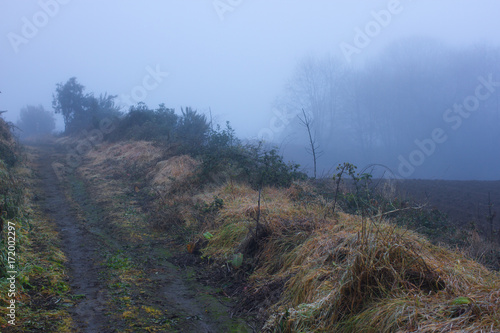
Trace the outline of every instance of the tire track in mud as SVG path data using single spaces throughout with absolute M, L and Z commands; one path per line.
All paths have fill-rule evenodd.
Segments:
M 98 255 L 98 244 L 91 234 L 86 231 L 81 224 L 75 212 L 68 201 L 52 166 L 57 154 L 52 147 L 43 145 L 34 147 L 39 152 L 38 171 L 41 181 L 41 189 L 44 194 L 43 202 L 47 215 L 56 222 L 61 239 L 62 248 L 68 260 L 66 264 L 70 278 L 69 282 L 72 289 L 72 294 L 80 298 L 71 311 L 75 327 L 75 332 L 103 333 L 112 331 L 105 327 L 107 321 L 105 317 L 106 303 L 104 291 L 98 279 L 101 268 L 96 264 Z

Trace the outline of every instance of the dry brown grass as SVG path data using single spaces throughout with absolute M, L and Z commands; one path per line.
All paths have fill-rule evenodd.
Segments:
M 188 156 L 175 156 L 163 161 L 164 151 L 150 142 L 142 141 L 131 141 L 108 144 L 103 144 L 94 148 L 85 155 L 85 162 L 78 169 L 83 178 L 91 182 L 94 190 L 98 193 L 95 197 L 96 202 L 100 204 L 109 204 L 112 198 L 130 196 L 137 192 L 148 193 L 150 198 L 157 198 L 152 202 L 148 202 L 149 225 L 160 230 L 166 229 L 170 226 L 180 226 L 190 214 L 190 208 L 193 204 L 191 196 L 184 193 L 190 186 L 190 180 L 194 175 L 199 162 Z M 124 212 L 127 208 L 115 204 L 115 208 L 110 214 L 110 219 L 114 221 L 120 221 L 124 224 L 139 224 L 144 222 L 138 220 L 134 214 L 130 214 L 124 219 Z
M 267 309 L 270 315 L 263 330 L 269 332 L 399 332 L 500 331 L 500 275 L 458 253 L 433 245 L 419 234 L 398 227 L 386 221 L 364 220 L 360 217 L 340 213 L 337 219 L 330 217 L 324 218 L 324 203 L 317 199 L 306 205 L 296 200 L 300 195 L 298 188 L 283 190 L 268 188 L 263 193 L 261 219 L 266 231 L 265 237 L 258 240 L 254 258 L 245 258 L 258 263 L 249 280 L 252 285 L 245 296 L 260 298 L 273 294 L 273 285 L 280 294 L 279 300 Z M 244 185 L 227 184 L 198 196 L 197 199 L 208 202 L 216 195 L 224 200 L 224 206 L 210 230 L 214 236 L 203 251 L 205 255 L 228 261 L 253 234 L 248 231 L 255 227 L 255 216 L 257 193 Z
M 461 230 L 456 232 L 463 237 L 465 236 L 467 246 L 460 248 L 460 251 L 466 256 L 477 261 L 490 268 L 496 270 L 500 270 L 500 243 L 493 241 L 490 239 L 486 239 L 478 233 L 477 228 L 472 230 Z
M 192 211 L 193 201 L 192 195 L 193 189 L 192 184 L 192 180 L 196 173 L 199 162 L 186 155 L 172 157 L 167 160 L 159 161 L 148 175 L 149 185 L 150 189 L 154 192 L 157 197 L 156 203 L 152 205 L 154 212 L 151 216 L 151 223 L 155 229 L 161 230 L 165 230 L 171 227 L 179 227 L 184 225 L 190 228 L 197 224 L 194 220 Z
M 199 164 L 199 162 L 186 155 L 171 157 L 170 159 L 158 162 L 155 167 L 150 173 L 149 175 L 152 179 L 152 185 L 164 187 L 168 189 L 172 187 L 174 182 L 184 182 L 194 175 L 195 171 Z
M 98 181 L 100 190 L 106 191 L 112 188 L 112 186 L 107 186 L 108 179 L 130 179 L 132 175 L 131 173 L 134 169 L 142 173 L 147 172 L 162 156 L 162 150 L 149 142 L 141 141 L 136 142 L 124 142 L 113 144 L 104 144 L 94 148 L 85 155 L 86 161 L 78 170 L 83 173 L 85 179 Z M 120 192 L 130 189 L 119 189 Z M 146 185 L 138 184 L 142 187 Z M 108 193 L 110 196 L 114 193 Z
M 133 194 L 138 190 L 143 190 L 149 186 L 145 180 L 136 180 L 137 174 L 145 176 L 163 156 L 162 150 L 149 142 L 138 141 L 136 142 L 122 142 L 97 146 L 86 154 L 84 163 L 77 170 L 90 185 L 93 190 L 93 199 L 97 204 L 109 207 L 107 219 L 115 223 L 120 223 L 120 227 L 129 231 L 125 238 L 131 242 L 139 242 L 143 236 L 137 233 L 137 226 L 146 226 L 146 222 L 138 214 L 132 213 L 136 210 L 142 211 L 141 207 L 134 199 Z
M 134 165 L 139 169 L 143 171 L 149 167 L 153 163 L 161 158 L 163 154 L 161 149 L 154 146 L 151 142 L 141 141 L 136 141 L 132 142 L 123 142 L 112 144 L 103 144 L 89 151 L 86 156 L 92 161 L 86 165 L 91 168 L 114 167 L 125 167 Z
M 220 186 L 207 187 L 201 194 L 190 182 L 198 164 L 184 155 L 161 162 L 161 153 L 148 143 L 104 145 L 86 156 L 92 161 L 81 170 L 97 182 L 99 177 L 112 174 L 113 168 L 134 165 L 147 177 L 143 185 L 159 192 L 157 204 L 166 208 L 163 223 L 196 225 L 201 233 L 209 231 L 213 236 L 201 253 L 227 263 L 238 252 L 244 253 L 244 267 L 253 267 L 245 294 L 246 299 L 256 299 L 268 316 L 263 332 L 447 332 L 451 331 L 478 332 L 500 332 L 500 276 L 460 253 L 433 245 L 419 234 L 395 226 L 387 221 L 365 219 L 340 212 L 332 217 L 330 204 L 314 194 L 307 184 L 297 183 L 288 189 L 265 188 L 262 193 L 260 220 L 265 230 L 256 236 L 255 230 L 258 193 L 246 185 L 231 183 Z M 223 200 L 223 207 L 210 219 L 199 219 L 200 214 L 195 205 L 208 207 L 215 197 Z M 102 184 L 100 198 L 118 193 L 110 193 L 109 179 Z

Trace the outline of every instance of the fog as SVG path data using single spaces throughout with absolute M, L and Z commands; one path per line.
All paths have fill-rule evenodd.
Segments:
M 177 110 L 186 106 L 211 114 L 218 123 L 230 122 L 241 138 L 263 139 L 279 146 L 286 157 L 295 159 L 311 174 L 313 162 L 305 150 L 309 144 L 306 131 L 298 122 L 296 116 L 303 108 L 312 119 L 314 137 L 322 155 L 318 160 L 318 173 L 326 175 L 339 163 L 349 161 L 361 167 L 371 163 L 386 164 L 398 178 L 459 179 L 500 179 L 500 51 L 500 19 L 500 2 L 494 0 L 477 2 L 465 1 L 311 1 L 217 0 L 195 1 L 73 1 L 63 0 L 15 1 L 0 0 L 1 37 L 0 44 L 0 110 L 9 110 L 3 116 L 14 123 L 18 119 L 20 110 L 28 105 L 42 105 L 50 111 L 56 85 L 74 77 L 91 92 L 118 95 L 117 100 L 125 112 L 133 103 L 144 102 L 153 108 L 162 103 Z M 57 129 L 63 130 L 63 119 L 57 119 Z

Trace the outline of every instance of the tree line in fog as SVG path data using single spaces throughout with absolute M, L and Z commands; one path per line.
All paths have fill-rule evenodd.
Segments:
M 311 118 L 316 142 L 323 154 L 318 160 L 319 169 L 328 171 L 332 166 L 344 161 L 349 161 L 361 166 L 372 163 L 379 163 L 387 166 L 400 178 L 484 179 L 500 179 L 499 165 L 500 154 L 500 49 L 483 45 L 464 48 L 455 48 L 430 39 L 412 38 L 395 42 L 369 61 L 355 67 L 338 58 L 329 56 L 321 58 L 306 58 L 297 67 L 284 92 L 276 101 L 276 106 L 286 123 L 281 139 L 285 144 L 285 154 L 304 164 L 313 165 L 304 149 L 295 149 L 297 144 L 304 145 L 309 139 L 297 116 L 303 108 Z

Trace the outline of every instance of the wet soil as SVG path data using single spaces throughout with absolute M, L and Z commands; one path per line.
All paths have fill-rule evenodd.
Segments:
M 491 236 L 491 228 L 493 231 L 500 230 L 500 181 L 462 181 L 440 180 L 404 180 L 399 182 L 398 187 L 398 191 L 402 196 L 418 202 L 427 204 L 427 209 L 437 209 L 446 214 L 453 225 L 462 228 L 469 228 L 474 227 L 478 230 L 486 237 Z M 492 221 L 488 218 L 490 215 L 490 203 L 491 205 L 491 214 L 494 216 Z
M 99 247 L 94 238 L 83 226 L 69 204 L 59 181 L 52 167 L 55 152 L 48 146 L 39 146 L 40 156 L 38 163 L 38 170 L 41 180 L 44 207 L 46 212 L 57 224 L 62 242 L 62 246 L 68 260 L 67 265 L 73 296 L 82 300 L 77 302 L 72 312 L 75 324 L 75 332 L 108 332 L 104 328 L 105 321 L 104 312 L 106 305 L 106 298 L 104 290 L 100 284 L 98 279 L 101 268 L 96 264 L 95 257 Z

